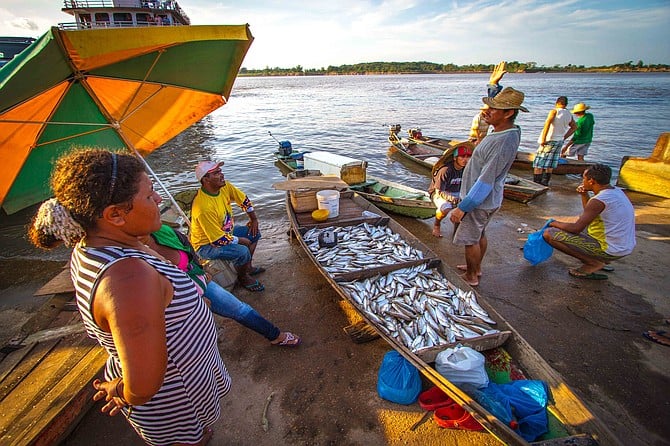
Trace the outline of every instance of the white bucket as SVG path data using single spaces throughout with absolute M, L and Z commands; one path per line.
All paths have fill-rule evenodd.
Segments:
M 329 212 L 329 219 L 337 217 L 339 214 L 339 199 L 340 195 L 339 191 L 333 190 L 323 190 L 316 193 L 316 197 L 318 206 L 318 209 L 327 209 Z

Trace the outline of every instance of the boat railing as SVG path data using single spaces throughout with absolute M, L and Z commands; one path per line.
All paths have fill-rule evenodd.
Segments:
M 173 11 L 183 17 L 186 23 L 190 23 L 190 19 L 176 1 L 172 0 L 167 0 L 163 1 L 159 0 L 64 0 L 64 9 L 104 8 L 136 8 L 154 10 L 168 10 Z
M 180 23 L 158 24 L 152 21 L 149 22 L 145 21 L 139 21 L 135 23 L 131 21 L 116 21 L 112 22 L 104 21 L 100 21 L 96 22 L 79 22 L 81 23 L 73 22 L 59 23 L 58 25 L 59 29 L 64 30 L 98 29 L 101 28 L 120 28 L 162 26 L 182 26 Z

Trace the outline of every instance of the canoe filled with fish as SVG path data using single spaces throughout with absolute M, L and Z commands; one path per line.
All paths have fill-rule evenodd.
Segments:
M 527 444 L 517 433 L 490 413 L 467 394 L 436 371 L 434 361 L 439 352 L 460 343 L 485 353 L 493 351 L 504 344 L 504 349 L 528 378 L 546 381 L 553 398 L 548 407 L 550 417 L 559 427 L 560 438 L 571 438 L 584 434 L 605 444 L 619 444 L 606 427 L 567 386 L 564 381 L 482 296 L 478 295 L 456 272 L 444 264 L 430 248 L 381 210 L 352 191 L 345 191 L 340 194 L 338 217 L 322 222 L 313 221 L 310 212 L 295 212 L 287 193 L 286 205 L 292 232 L 314 264 L 337 293 L 359 313 L 362 319 L 375 329 L 380 336 L 409 361 L 428 379 L 474 416 L 480 424 L 505 444 Z
M 438 352 L 457 343 L 470 346 L 478 350 L 485 350 L 502 344 L 511 332 L 502 332 L 494 327 L 496 323 L 478 303 L 474 291 L 463 291 L 447 280 L 437 268 L 415 262 L 434 258 L 432 252 L 411 246 L 387 225 L 375 225 L 364 222 L 357 225 L 340 227 L 312 228 L 303 235 L 305 243 L 324 270 L 337 282 L 350 301 L 373 326 L 409 349 L 426 362 L 432 362 Z M 331 248 L 319 246 L 319 235 L 326 231 L 332 231 L 338 238 L 337 245 Z M 399 268 L 387 273 L 384 269 L 390 265 Z M 378 267 L 382 270 L 367 278 L 371 271 L 375 272 Z M 353 280 L 345 280 L 357 275 L 361 277 Z

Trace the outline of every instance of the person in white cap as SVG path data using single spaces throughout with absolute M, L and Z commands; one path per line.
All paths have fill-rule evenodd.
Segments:
M 573 156 L 576 155 L 578 160 L 584 160 L 584 157 L 588 154 L 588 150 L 592 142 L 595 122 L 593 115 L 587 112 L 591 107 L 583 103 L 578 103 L 573 108 L 571 113 L 576 116 L 576 129 L 572 136 L 571 140 L 565 145 L 561 153 L 561 157 Z
M 456 265 L 460 270 L 465 270 L 464 280 L 472 286 L 478 285 L 481 274 L 481 264 L 487 248 L 485 229 L 494 213 L 499 209 L 502 203 L 505 178 L 516 156 L 520 141 L 520 128 L 514 124 L 518 111 L 529 112 L 523 105 L 524 94 L 520 91 L 507 87 L 494 97 L 485 97 L 481 99 L 489 108 L 484 111 L 484 118 L 494 129 L 476 148 L 464 170 L 461 184 L 460 201 L 457 207 L 453 209 L 449 215 L 450 221 L 458 226 L 454 234 L 453 243 L 465 247 L 466 265 Z
M 198 164 L 195 170 L 196 179 L 202 184 L 193 201 L 191 213 L 191 227 L 190 240 L 198 255 L 204 259 L 220 259 L 233 261 L 238 277 L 238 283 L 251 291 L 261 292 L 265 289 L 264 285 L 252 277 L 265 271 L 263 267 L 252 267 L 252 259 L 257 243 L 261 236 L 257 217 L 252 203 L 246 194 L 226 180 L 221 168 L 224 162 L 204 161 Z M 233 201 L 248 215 L 249 221 L 245 226 L 234 226 L 232 205 Z

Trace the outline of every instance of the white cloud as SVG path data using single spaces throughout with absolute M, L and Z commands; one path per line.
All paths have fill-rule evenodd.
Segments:
M 243 65 L 248 68 L 287 67 L 321 68 L 325 66 L 377 61 L 427 61 L 439 63 L 494 63 L 502 59 L 537 62 L 542 65 L 601 65 L 641 59 L 647 63 L 670 63 L 670 3 L 653 0 L 640 1 L 613 0 L 606 2 L 583 0 L 485 0 L 445 2 L 441 0 L 296 0 L 288 3 L 275 0 L 246 0 L 233 5 L 229 2 L 206 0 L 183 0 L 179 2 L 194 24 L 234 24 L 249 23 L 255 39 Z M 5 0 L 0 11 L 0 35 L 28 35 L 36 37 L 58 22 L 73 21 L 51 0 Z

